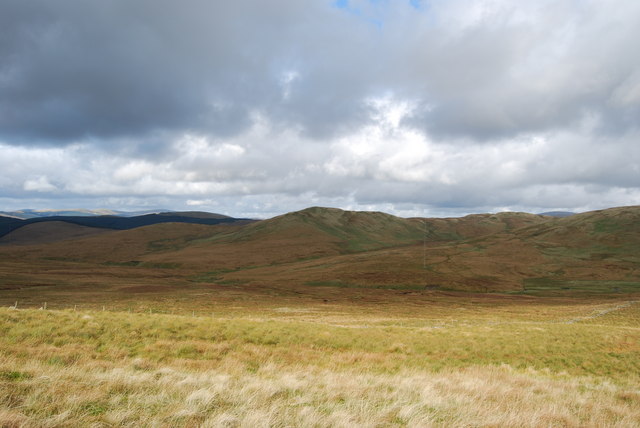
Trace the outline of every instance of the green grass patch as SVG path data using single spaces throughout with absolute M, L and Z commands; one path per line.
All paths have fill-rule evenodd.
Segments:
M 598 220 L 594 222 L 594 233 L 602 234 L 615 233 L 620 232 L 623 226 L 619 220 L 615 218 L 603 218 L 605 219 Z
M 141 261 L 133 260 L 130 261 L 120 262 L 112 261 L 104 262 L 103 265 L 108 266 L 114 266 L 133 267 L 138 266 L 142 264 L 143 263 Z
M 83 403 L 80 407 L 80 412 L 93 416 L 97 416 L 101 415 L 105 413 L 110 409 L 107 403 L 96 401 L 90 401 L 92 402 Z
M 246 283 L 246 281 L 241 279 L 228 279 L 226 280 L 223 279 L 215 281 L 215 284 L 222 285 L 238 285 Z
M 181 263 L 170 263 L 164 262 L 166 263 L 158 262 L 145 262 L 141 264 L 141 266 L 146 268 L 161 269 L 177 269 L 181 267 Z
M 328 287 L 347 288 L 370 289 L 406 290 L 424 290 L 426 285 L 412 284 L 384 284 L 362 285 L 344 282 L 340 280 L 328 280 L 326 281 L 309 281 L 305 283 L 305 285 L 315 287 Z
M 328 287 L 349 288 L 356 288 L 356 286 L 339 280 L 329 280 L 327 281 L 307 281 L 304 285 L 315 287 Z
M 528 294 L 543 294 L 551 292 L 578 293 L 596 293 L 600 294 L 615 293 L 631 293 L 640 291 L 640 282 L 632 281 L 600 280 L 569 280 L 561 278 L 549 277 L 541 277 L 539 278 L 528 278 L 523 280 L 523 291 Z
M 18 371 L 12 371 L 0 370 L 0 380 L 11 381 L 20 381 L 30 379 L 32 378 L 32 375 L 29 373 Z
M 219 270 L 214 270 L 200 273 L 190 276 L 189 279 L 191 282 L 202 283 L 214 283 L 222 279 L 221 275 L 235 271 L 232 269 L 217 269 Z

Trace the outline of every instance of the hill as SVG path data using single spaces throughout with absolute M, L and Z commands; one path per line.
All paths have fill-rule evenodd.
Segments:
M 109 232 L 109 229 L 87 227 L 60 221 L 48 221 L 50 222 L 33 223 L 17 229 L 10 233 L 0 238 L 0 245 L 35 245 L 53 242 L 78 239 L 78 238 L 97 235 Z
M 165 224 L 151 225 L 102 237 L 95 237 L 29 249 L 30 256 L 49 257 L 54 255 L 91 262 L 100 261 L 127 262 L 132 258 L 159 263 L 171 263 L 197 268 L 214 268 L 233 269 L 241 267 L 280 263 L 417 242 L 423 235 L 420 221 L 400 218 L 381 213 L 354 213 L 330 209 L 312 208 L 262 221 L 246 223 L 212 219 L 229 227 L 198 228 Z M 126 241 L 129 245 L 120 245 Z
M 427 268 L 434 279 L 459 288 L 475 284 L 475 289 L 494 290 L 519 290 L 527 292 L 564 291 L 611 291 L 634 290 L 638 288 L 640 276 L 640 259 L 638 251 L 640 247 L 640 207 L 622 207 L 585 213 L 562 218 L 555 218 L 549 221 L 475 239 L 440 250 L 447 260 L 428 264 Z
M 575 212 L 563 211 L 550 211 L 548 212 L 540 213 L 540 215 L 543 215 L 555 217 L 566 217 L 577 214 Z
M 208 260 L 214 260 L 211 278 L 221 282 L 245 283 L 257 286 L 277 286 L 284 284 L 311 286 L 394 288 L 411 290 L 442 289 L 524 292 L 528 293 L 590 291 L 614 292 L 638 289 L 640 260 L 637 256 L 640 240 L 637 230 L 640 223 L 640 208 L 627 207 L 557 218 L 518 213 L 476 215 L 452 219 L 401 219 L 381 213 L 357 213 L 315 208 L 256 223 L 231 236 L 213 238 L 207 242 L 178 251 L 149 255 L 150 259 L 166 262 L 195 263 L 199 255 L 209 254 Z M 234 263 L 231 254 L 240 249 L 237 259 L 246 253 L 243 263 Z
M 125 217 L 114 215 L 86 216 L 48 216 L 34 217 L 26 219 L 21 219 L 5 217 L 0 217 L 0 238 L 10 233 L 15 230 L 30 224 L 45 222 L 64 222 L 86 227 L 122 230 L 132 229 L 159 223 L 167 223 L 171 222 L 180 223 L 207 224 L 211 225 L 222 223 L 229 223 L 239 221 L 245 222 L 249 219 L 238 219 L 218 214 L 202 212 L 166 212 L 162 213 Z
M 318 287 L 399 289 L 408 291 L 439 290 L 496 291 L 534 294 L 581 292 L 620 292 L 637 290 L 640 282 L 640 225 L 640 207 L 625 207 L 580 214 L 562 218 L 522 213 L 485 214 L 443 219 L 401 218 L 378 212 L 355 212 L 329 208 L 314 207 L 261 221 L 245 222 L 227 218 L 180 217 L 184 223 L 163 223 L 59 242 L 11 248 L 11 260 L 34 264 L 55 260 L 59 263 L 81 263 L 87 268 L 103 265 L 129 267 L 121 276 L 143 274 L 142 267 L 171 267 L 171 271 L 162 273 L 178 282 L 193 282 L 215 286 L 230 284 L 252 287 L 287 289 L 305 293 L 326 290 Z M 185 219 L 215 221 L 215 225 L 191 224 Z M 173 219 L 174 215 L 149 215 L 148 219 Z
M 4 211 L 0 212 L 0 215 L 16 218 L 23 219 L 58 216 L 74 216 L 76 217 L 85 216 L 119 215 L 120 214 L 116 211 L 105 209 L 99 209 L 95 210 L 83 209 L 58 210 L 54 209 L 20 209 L 22 210 L 10 211 Z
M 449 219 L 406 219 L 379 212 L 354 212 L 328 208 L 315 207 L 265 220 L 244 224 L 229 224 L 224 227 L 190 227 L 171 224 L 144 226 L 136 229 L 24 249 L 23 258 L 49 259 L 53 258 L 94 263 L 128 264 L 143 263 L 159 266 L 178 266 L 193 273 L 189 276 L 198 281 L 219 280 L 248 269 L 255 273 L 267 270 L 261 277 L 262 283 L 294 284 L 301 285 L 316 281 L 333 281 L 344 280 L 343 275 L 329 267 L 335 257 L 342 257 L 336 263 L 348 273 L 349 285 L 356 275 L 356 285 L 366 285 L 369 280 L 380 280 L 373 285 L 397 285 L 412 275 L 411 284 L 423 284 L 422 249 L 425 240 L 429 246 L 449 246 L 467 239 L 508 231 L 549 220 L 545 217 L 521 213 L 504 213 L 492 215 L 478 215 Z M 382 250 L 395 254 L 409 252 L 402 260 L 388 264 L 394 259 Z M 289 273 L 284 277 L 277 273 L 278 268 Z M 247 282 L 247 278 L 230 278 L 229 280 Z M 306 267 L 301 271 L 293 268 L 296 264 Z M 318 264 L 310 269 L 306 264 Z M 379 257 L 388 258 L 380 262 Z M 292 277 L 291 272 L 299 272 Z
M 220 214 L 214 213 L 205 212 L 197 211 L 171 211 L 169 212 L 163 212 L 153 213 L 159 216 L 172 217 L 194 218 L 201 219 L 231 219 L 232 217 Z
M 476 215 L 458 219 L 406 219 L 379 212 L 355 212 L 329 208 L 314 207 L 265 220 L 254 222 L 240 227 L 211 229 L 209 236 L 196 234 L 185 240 L 166 237 L 148 242 L 134 258 L 156 263 L 176 264 L 193 269 L 232 270 L 278 265 L 332 256 L 366 253 L 381 249 L 421 245 L 426 238 L 430 246 L 438 243 L 448 245 L 468 239 L 546 221 L 544 217 L 519 213 L 506 213 L 495 215 Z M 75 258 L 89 257 L 90 251 L 84 256 L 77 250 L 85 245 L 98 248 L 103 247 L 99 242 L 102 238 L 98 237 L 77 245 L 68 244 Z M 126 255 L 119 253 L 117 249 L 112 249 L 106 254 L 97 254 L 91 256 L 103 261 L 107 256 L 111 261 L 126 262 L 126 257 L 133 257 L 128 248 Z M 143 230 L 151 236 L 158 234 L 160 229 L 148 227 Z M 69 250 L 55 248 L 55 253 L 64 253 Z

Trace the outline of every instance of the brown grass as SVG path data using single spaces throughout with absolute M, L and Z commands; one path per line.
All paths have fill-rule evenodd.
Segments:
M 262 223 L 212 226 L 165 224 L 46 245 L 0 247 L 0 426 L 599 426 L 640 426 L 640 308 L 636 208 L 615 210 L 556 221 L 522 214 L 431 220 L 425 259 L 420 219 L 399 221 L 385 214 L 366 215 L 314 209 Z
M 13 383 L 14 391 L 4 388 L 0 421 L 1 426 L 87 426 L 92 424 L 118 426 L 230 426 L 253 427 L 290 426 L 349 427 L 410 426 L 480 426 L 513 427 L 563 426 L 570 427 L 594 426 L 631 427 L 640 423 L 640 399 L 638 392 L 584 378 L 551 378 L 546 374 L 533 371 L 517 372 L 508 367 L 481 367 L 433 373 L 409 370 L 394 375 L 343 371 L 339 372 L 269 364 L 252 373 L 240 370 L 211 370 L 196 372 L 170 366 L 155 367 L 137 358 L 121 365 L 77 366 L 54 370 L 38 364 L 29 364 L 20 368 L 34 375 L 29 379 Z M 0 364 L 15 366 L 5 359 Z
M 95 277 L 103 276 L 104 265 L 137 268 L 126 271 L 131 278 L 164 276 L 178 282 L 193 281 L 214 284 L 299 288 L 308 284 L 345 287 L 427 289 L 479 291 L 527 291 L 526 281 L 534 279 L 557 284 L 556 291 L 563 290 L 562 281 L 617 281 L 640 286 L 637 250 L 640 243 L 640 231 L 637 227 L 640 211 L 636 206 L 559 219 L 515 213 L 470 216 L 460 219 L 401 219 L 380 213 L 353 213 L 327 209 L 311 209 L 252 224 L 210 226 L 183 224 L 162 224 L 86 238 L 43 245 L 0 247 L 1 265 L 9 266 L 14 278 L 0 277 L 0 284 L 22 279 L 24 283 L 48 283 L 41 278 L 53 279 L 53 275 L 63 278 L 61 271 L 55 273 L 50 268 L 54 260 L 61 266 L 93 273 Z M 604 291 L 613 292 L 619 287 L 612 282 Z M 426 235 L 427 239 L 426 252 L 422 241 Z
M 232 309 L 223 316 L 185 316 L 146 314 L 0 309 L 0 426 L 292 426 L 486 426 L 523 427 L 554 426 L 637 426 L 640 422 L 640 370 L 638 359 L 640 304 L 592 304 L 527 307 L 515 302 L 496 307 L 497 311 L 458 297 L 459 307 L 444 297 L 420 316 L 386 311 L 370 313 L 354 307 L 273 307 L 263 302 L 261 307 Z

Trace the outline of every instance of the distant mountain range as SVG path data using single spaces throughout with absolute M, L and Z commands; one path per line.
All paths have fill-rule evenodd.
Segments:
M 180 212 L 164 209 L 136 211 L 122 211 L 106 209 L 71 209 L 67 210 L 55 209 L 24 209 L 13 211 L 0 211 L 0 217 L 8 217 L 22 219 L 27 219 L 47 217 L 67 216 L 72 217 L 80 217 L 103 216 L 107 215 L 111 216 L 130 217 L 140 216 L 150 214 L 172 215 L 180 213 L 186 216 L 198 217 L 199 215 L 210 216 L 219 214 L 213 214 L 206 212 L 199 212 L 195 211 L 185 212 Z M 575 212 L 565 211 L 550 211 L 537 214 L 542 215 L 556 217 L 565 217 L 575 215 Z
M 38 223 L 60 222 L 93 228 L 124 230 L 161 223 L 186 223 L 212 225 L 222 223 L 231 223 L 239 221 L 249 221 L 249 219 L 240 219 L 213 213 L 192 211 L 178 212 L 166 212 L 138 215 L 132 215 L 135 213 L 102 214 L 105 212 L 118 213 L 110 210 L 79 210 L 69 211 L 47 210 L 22 210 L 9 213 L 3 213 L 0 217 L 0 238 L 26 226 Z M 26 218 L 20 218 L 12 214 L 20 214 Z
M 110 215 L 126 217 L 130 217 L 151 214 L 164 213 L 173 212 L 170 210 L 163 209 L 157 210 L 149 210 L 128 212 L 106 209 L 97 209 L 93 210 L 87 209 L 69 209 L 65 210 L 59 209 L 21 209 L 23 210 L 9 211 L 0 211 L 0 216 L 23 219 L 27 219 L 44 217 L 61 216 L 84 217 Z
M 575 212 L 563 211 L 551 211 L 542 213 L 538 214 L 541 215 L 556 217 L 561 217 L 559 218 L 571 216 L 576 214 Z

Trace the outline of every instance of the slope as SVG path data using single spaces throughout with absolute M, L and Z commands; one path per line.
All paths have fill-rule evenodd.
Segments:
M 0 245 L 35 245 L 65 240 L 71 240 L 110 232 L 110 229 L 88 227 L 60 221 L 45 222 L 30 224 L 17 229 L 0 238 Z
M 467 241 L 444 251 L 446 258 L 445 262 L 434 263 L 427 266 L 432 273 L 444 277 L 458 288 L 472 286 L 481 290 L 510 290 L 530 293 L 539 292 L 556 292 L 595 291 L 610 292 L 640 289 L 640 252 L 640 207 L 634 206 L 596 211 L 560 218 Z
M 262 221 L 250 223 L 236 223 L 237 227 L 201 228 L 180 227 L 175 224 L 148 226 L 128 231 L 63 243 L 30 248 L 25 257 L 54 257 L 93 262 L 129 262 L 133 260 L 175 264 L 199 270 L 224 270 L 271 265 L 345 254 L 358 253 L 392 247 L 416 245 L 426 239 L 430 244 L 439 243 L 444 244 L 546 221 L 544 217 L 518 213 L 506 213 L 495 215 L 477 215 L 451 219 L 406 219 L 379 212 L 355 212 L 329 208 L 314 207 Z
M 529 293 L 615 292 L 640 291 L 640 207 L 623 207 L 560 218 L 535 219 L 518 213 L 507 213 L 496 215 L 469 216 L 461 219 L 437 219 L 443 224 L 439 231 L 455 231 L 459 238 L 448 241 L 432 240 L 422 244 L 371 251 L 363 254 L 347 254 L 277 266 L 268 266 L 253 270 L 231 272 L 221 276 L 219 280 L 268 285 L 283 283 L 313 286 L 398 288 L 413 289 L 451 289 L 485 291 L 512 291 Z M 495 233 L 483 234 L 489 229 L 500 230 Z M 490 222 L 500 218 L 500 223 Z
M 248 221 L 248 219 L 238 219 L 218 214 L 202 212 L 167 212 L 167 213 L 139 215 L 139 216 L 124 217 L 113 215 L 91 216 L 57 216 L 37 217 L 26 219 L 3 218 L 0 222 L 0 237 L 12 232 L 12 231 L 30 224 L 45 222 L 64 222 L 88 227 L 121 230 L 131 229 L 161 223 L 167 223 L 171 222 L 182 223 L 205 224 L 210 225 L 224 223 L 230 223 L 238 221 Z
M 161 274 L 181 281 L 187 280 L 214 285 L 237 284 L 302 290 L 318 286 L 423 289 L 526 292 L 620 291 L 637 290 L 639 281 L 640 207 L 617 208 L 560 218 L 520 213 L 483 214 L 450 219 L 406 219 L 375 212 L 355 212 L 315 207 L 257 222 L 220 224 L 215 226 L 167 223 L 57 243 L 12 248 L 2 256 L 16 263 L 38 263 L 43 260 L 80 263 L 84 266 L 127 266 L 134 270 L 122 271 L 119 275 L 143 274 L 142 269 L 171 267 L 171 271 Z

